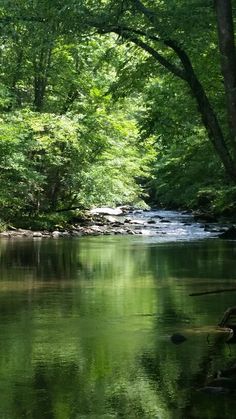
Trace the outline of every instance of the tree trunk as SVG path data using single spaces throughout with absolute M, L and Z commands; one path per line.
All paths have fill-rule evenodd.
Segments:
M 36 111 L 41 112 L 43 109 L 44 99 L 46 91 L 47 84 L 48 78 L 48 74 L 50 67 L 51 63 L 51 59 L 52 47 L 48 46 L 49 47 L 42 47 L 40 53 L 39 57 L 36 56 L 34 60 L 34 106 Z
M 184 81 L 188 83 L 193 96 L 197 103 L 199 112 L 203 123 L 207 131 L 208 136 L 228 175 L 236 183 L 236 161 L 232 158 L 224 137 L 224 136 L 217 117 L 213 109 L 205 91 L 194 70 L 190 60 L 186 52 L 176 44 L 176 42 L 169 40 L 164 41 L 165 45 L 173 50 L 180 59 L 183 68 L 180 68 L 169 62 L 166 58 L 161 55 L 146 42 L 143 41 L 139 38 L 128 32 L 124 32 L 120 29 L 114 28 L 113 31 L 134 43 L 154 57 L 157 62 L 158 62 L 174 75 L 180 78 Z
M 230 137 L 233 148 L 235 158 L 236 160 L 236 56 L 234 36 L 234 29 L 232 13 L 232 5 L 231 0 L 215 0 L 215 7 L 217 19 L 218 31 L 219 46 L 221 57 L 221 66 L 225 89 L 230 133 Z
M 185 70 L 186 80 L 196 101 L 198 105 L 199 112 L 201 116 L 203 123 L 208 133 L 209 138 L 213 145 L 216 152 L 220 158 L 225 168 L 226 172 L 235 183 L 236 181 L 236 161 L 232 158 L 227 145 L 225 141 L 224 135 L 221 128 L 217 117 L 213 109 L 205 91 L 194 70 L 190 60 L 188 56 L 175 42 L 171 41 L 166 41 L 165 43 L 174 50 L 179 57 Z
M 118 26 L 105 28 L 100 25 L 101 33 L 114 32 L 125 39 L 132 42 L 154 57 L 154 59 L 176 77 L 178 77 L 187 83 L 197 103 L 199 112 L 201 116 L 203 124 L 207 131 L 209 138 L 229 177 L 236 183 L 236 63 L 233 33 L 232 6 L 230 0 L 215 0 L 220 31 L 220 46 L 223 57 L 222 62 L 222 72 L 225 84 L 227 100 L 229 120 L 231 131 L 231 148 L 225 137 L 216 114 L 213 109 L 203 86 L 197 76 L 195 72 L 190 59 L 186 52 L 173 40 L 163 39 L 143 31 L 127 27 Z M 182 67 L 178 66 L 149 44 L 155 42 L 161 42 L 165 45 L 173 50 L 182 63 Z M 147 9 L 141 0 L 132 0 L 134 7 L 148 19 L 152 26 L 158 30 L 156 23 L 156 14 L 151 10 Z
M 16 55 L 16 61 L 15 68 L 13 73 L 12 82 L 12 91 L 14 92 L 18 106 L 21 106 L 21 95 L 19 89 L 17 89 L 17 84 L 20 79 L 21 79 L 22 73 L 23 54 L 23 50 L 21 46 L 17 44 Z

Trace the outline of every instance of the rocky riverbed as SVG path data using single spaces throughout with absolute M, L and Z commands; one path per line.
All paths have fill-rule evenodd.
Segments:
M 142 210 L 132 210 L 128 208 L 121 207 L 116 209 L 108 208 L 99 208 L 89 211 L 83 221 L 75 218 L 74 222 L 70 227 L 65 229 L 59 226 L 52 231 L 35 231 L 23 229 L 10 228 L 6 231 L 0 233 L 0 237 L 11 238 L 23 237 L 36 238 L 46 238 L 75 237 L 91 235 L 138 235 L 155 237 L 159 240 L 163 241 L 196 240 L 206 238 L 217 237 L 229 229 L 228 223 L 219 223 L 215 220 L 202 216 L 199 217 L 193 214 L 185 212 L 161 210 L 152 210 L 148 211 Z

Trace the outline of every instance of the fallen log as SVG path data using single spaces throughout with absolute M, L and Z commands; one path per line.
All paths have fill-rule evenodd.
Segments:
M 210 291 L 198 292 L 189 294 L 189 296 L 201 296 L 211 294 L 215 294 L 227 292 L 235 292 L 236 290 L 236 288 L 227 288 L 225 289 L 218 289 Z

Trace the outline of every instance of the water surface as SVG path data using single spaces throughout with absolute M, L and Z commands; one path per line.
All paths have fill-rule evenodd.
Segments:
M 67 419 L 71 418 L 151 418 L 235 418 L 236 404 L 230 394 L 217 396 L 200 393 L 198 389 L 204 385 L 206 378 L 221 368 L 236 362 L 236 354 L 234 345 L 225 344 L 225 336 L 216 332 L 215 327 L 227 307 L 235 305 L 236 293 L 190 297 L 189 293 L 224 287 L 233 287 L 236 279 L 235 263 L 236 243 L 216 240 L 168 242 L 160 243 L 147 237 L 117 237 L 106 236 L 71 239 L 47 240 L 0 240 L 0 275 L 0 417 L 6 419 L 33 418 Z M 176 332 L 182 333 L 187 339 L 182 345 L 174 345 L 169 337 Z

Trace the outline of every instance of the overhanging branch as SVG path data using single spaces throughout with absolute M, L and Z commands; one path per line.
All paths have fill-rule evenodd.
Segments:
M 132 0 L 133 4 L 134 4 L 136 9 L 140 12 L 147 17 L 150 22 L 155 25 L 156 15 L 156 13 L 149 9 L 145 7 L 143 3 L 139 0 Z
M 142 36 L 147 35 L 143 32 L 138 30 L 120 26 L 111 26 L 104 28 L 100 28 L 99 32 L 104 34 L 111 32 L 115 33 L 125 39 L 132 42 L 141 48 L 155 58 L 155 60 L 168 70 L 173 74 L 178 77 L 185 81 L 187 80 L 184 70 L 183 70 L 168 60 L 151 46 L 146 42 L 145 42 L 140 38 L 135 36 L 134 34 L 138 34 Z M 156 38 L 154 39 L 157 41 L 160 39 Z

